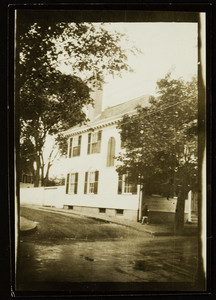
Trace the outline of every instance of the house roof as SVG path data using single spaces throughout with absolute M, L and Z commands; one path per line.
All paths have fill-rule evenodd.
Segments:
M 135 113 L 136 107 L 140 105 L 140 106 L 145 107 L 149 105 L 149 95 L 145 95 L 140 97 L 118 104 L 114 106 L 108 107 L 103 111 L 94 119 L 90 121 L 85 125 L 81 126 L 76 126 L 64 132 L 66 136 L 74 134 L 79 132 L 88 131 L 89 129 L 107 126 L 108 125 L 113 124 L 119 120 L 125 114 L 130 114 Z
M 127 101 L 114 106 L 108 107 L 100 114 L 98 118 L 95 119 L 95 121 L 104 120 L 108 118 L 117 116 L 131 112 L 139 105 L 140 105 L 143 107 L 148 106 L 149 95 L 144 95 L 144 96 Z

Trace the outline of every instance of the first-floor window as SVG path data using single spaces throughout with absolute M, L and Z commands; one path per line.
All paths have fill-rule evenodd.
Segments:
M 89 175 L 89 193 L 94 193 L 95 189 L 95 172 L 90 172 Z
M 99 175 L 99 171 L 95 171 L 93 172 L 86 172 L 85 174 L 85 178 L 84 193 L 87 194 L 87 193 L 92 194 L 97 194 L 98 192 L 98 183 Z
M 66 193 L 69 194 L 77 194 L 78 178 L 78 173 L 69 173 L 71 174 L 67 174 L 66 189 Z
M 132 182 L 131 181 L 129 177 L 129 173 L 123 175 L 119 175 L 118 188 L 118 194 L 137 194 L 137 184 Z

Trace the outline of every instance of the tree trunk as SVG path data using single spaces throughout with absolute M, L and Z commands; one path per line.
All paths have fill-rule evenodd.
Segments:
M 43 155 L 44 154 L 40 153 L 40 159 L 41 165 L 40 163 L 41 175 L 41 186 L 44 186 L 44 180 L 45 182 L 44 175 L 44 165 L 45 167 Z
M 141 199 L 138 201 L 140 201 L 139 204 L 139 208 L 137 214 L 137 222 L 142 221 L 143 213 L 143 209 L 145 204 L 146 192 L 146 185 L 145 183 L 141 183 L 140 185 Z
M 143 216 L 143 209 L 145 205 L 146 193 L 146 183 L 143 183 L 142 188 L 142 201 L 141 212 L 142 210 L 141 216 L 141 220 Z
M 44 165 L 45 164 L 41 165 L 41 186 L 44 186 L 45 181 L 44 174 Z
M 34 185 L 34 187 L 39 187 L 39 177 L 40 177 L 39 173 L 39 169 L 38 168 L 35 172 Z
M 44 179 L 44 186 L 47 186 L 49 178 L 49 172 L 51 165 L 52 164 L 48 163 L 47 168 L 46 175 Z
M 175 233 L 177 234 L 181 234 L 183 232 L 184 228 L 184 217 L 185 201 L 187 194 L 185 191 L 180 191 L 178 196 L 176 208 L 175 219 Z
M 36 167 L 34 181 L 34 187 L 39 187 L 40 177 L 40 158 L 38 155 L 36 158 Z

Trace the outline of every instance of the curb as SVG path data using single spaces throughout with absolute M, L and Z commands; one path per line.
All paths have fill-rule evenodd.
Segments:
M 25 217 L 20 216 L 20 233 L 23 234 L 34 232 L 37 228 L 37 222 L 34 222 L 25 218 Z
M 40 210 L 46 211 L 63 214 L 64 215 L 76 215 L 83 216 L 87 218 L 101 221 L 105 223 L 111 223 L 127 227 L 131 228 L 140 232 L 142 232 L 144 231 L 152 235 L 155 233 L 149 230 L 136 228 L 135 226 L 129 224 L 125 224 L 115 220 L 109 220 L 102 218 L 101 218 L 98 216 L 91 216 L 83 214 L 79 214 L 78 212 L 73 212 L 71 211 L 69 212 L 50 208 L 39 207 L 41 208 L 36 208 Z
M 35 227 L 29 229 L 23 230 L 21 229 L 20 231 L 21 235 L 25 235 L 35 232 L 37 229 L 37 225 L 35 225 Z
M 137 228 L 137 227 L 130 224 L 126 224 L 116 220 L 109 220 L 102 218 L 101 218 L 98 216 L 91 216 L 83 214 L 81 214 L 78 212 L 71 212 L 73 211 L 68 212 L 67 210 L 65 211 L 50 208 L 46 207 L 40 207 L 36 208 L 36 209 L 44 211 L 50 211 L 48 212 L 58 213 L 69 216 L 72 215 L 76 215 L 83 216 L 87 218 L 101 221 L 105 223 L 110 223 L 119 225 L 134 229 L 135 230 L 140 232 L 144 232 L 149 234 L 153 236 L 171 236 L 175 234 L 172 232 L 159 232 L 146 229 L 142 227 L 143 228 Z
M 38 210 L 42 211 L 46 211 L 49 212 L 63 215 L 68 216 L 76 215 L 85 217 L 91 219 L 97 220 L 106 223 L 110 223 L 119 225 L 134 229 L 135 230 L 140 232 L 144 232 L 150 234 L 150 235 L 159 237 L 160 236 L 192 236 L 197 234 L 194 232 L 184 232 L 184 233 L 180 235 L 176 235 L 173 231 L 168 229 L 167 231 L 154 231 L 150 229 L 147 229 L 143 227 L 139 228 L 136 226 L 122 222 L 117 220 L 107 219 L 102 218 L 99 216 L 93 216 L 87 215 L 77 212 L 60 209 L 48 207 L 31 207 L 27 206 L 27 207 Z M 30 231 L 34 231 L 37 227 L 36 223 L 34 228 L 30 229 Z

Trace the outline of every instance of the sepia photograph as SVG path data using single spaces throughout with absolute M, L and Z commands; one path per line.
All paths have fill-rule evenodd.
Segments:
M 14 122 L 15 126 L 14 165 L 14 225 L 14 283 L 13 292 L 17 295 L 36 293 L 43 295 L 47 292 L 56 295 L 63 293 L 82 294 L 167 292 L 205 292 L 207 288 L 207 175 L 206 164 L 206 12 L 127 10 L 95 10 L 67 9 L 63 6 L 59 9 L 40 8 L 36 6 L 31 8 L 20 6 L 14 9 Z

